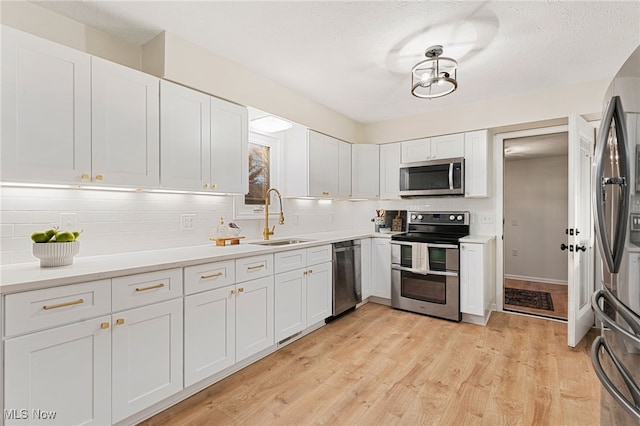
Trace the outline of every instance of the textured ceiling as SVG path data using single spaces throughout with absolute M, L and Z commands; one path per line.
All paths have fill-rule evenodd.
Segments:
M 287 2 L 265 1 L 39 1 L 34 3 L 140 46 L 164 30 L 205 48 L 360 122 L 371 122 L 400 117 L 558 86 L 611 78 L 640 41 L 640 1 L 563 2 L 550 0 L 521 2 L 381 1 L 375 2 L 303 1 Z M 459 60 L 458 91 L 443 98 L 432 100 L 416 99 L 410 93 L 410 68 L 424 57 L 424 49 L 435 44 L 444 45 L 444 55 Z

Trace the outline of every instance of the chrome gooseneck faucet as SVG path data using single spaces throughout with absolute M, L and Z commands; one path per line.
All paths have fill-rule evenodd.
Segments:
M 263 233 L 264 240 L 269 240 L 269 237 L 275 233 L 275 224 L 271 230 L 269 228 L 268 218 L 269 214 L 269 194 L 274 191 L 278 195 L 280 206 L 280 210 L 278 224 L 283 226 L 284 222 L 284 216 L 282 206 L 282 198 L 280 193 L 276 188 L 271 188 L 266 192 L 265 199 L 265 227 Z

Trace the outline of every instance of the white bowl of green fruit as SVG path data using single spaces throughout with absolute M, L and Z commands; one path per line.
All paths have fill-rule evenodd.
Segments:
M 33 252 L 34 256 L 40 259 L 40 267 L 53 267 L 69 265 L 73 263 L 74 256 L 78 254 L 79 250 L 79 242 L 77 239 L 81 233 L 77 231 L 59 231 L 55 228 L 42 232 L 34 232 L 31 236 L 33 243 Z

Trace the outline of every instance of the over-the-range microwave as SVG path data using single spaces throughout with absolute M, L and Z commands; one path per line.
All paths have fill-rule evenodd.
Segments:
M 404 197 L 429 196 L 456 195 L 464 195 L 464 158 L 453 158 L 430 161 L 406 163 L 400 164 L 400 185 L 399 196 Z

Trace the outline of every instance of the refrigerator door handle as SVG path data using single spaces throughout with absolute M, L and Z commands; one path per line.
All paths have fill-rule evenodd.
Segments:
M 640 420 L 640 409 L 639 405 L 640 397 L 640 390 L 633 380 L 630 374 L 622 364 L 611 351 L 609 346 L 606 341 L 602 336 L 598 336 L 594 341 L 591 350 L 591 360 L 596 374 L 604 387 L 612 396 L 616 400 L 631 414 Z M 616 369 L 619 373 L 632 395 L 634 402 L 629 401 L 620 391 L 609 378 L 601 365 L 598 353 L 602 346 L 613 362 Z
M 609 272 L 614 273 L 619 272 L 623 254 L 628 220 L 629 198 L 629 191 L 627 179 L 630 169 L 630 158 L 627 151 L 627 137 L 625 121 L 621 100 L 619 96 L 614 96 L 609 103 L 605 112 L 599 132 L 596 148 L 596 156 L 594 164 L 594 190 L 593 196 L 594 214 L 597 230 L 596 235 L 602 256 L 607 264 Z M 617 226 L 611 241 L 607 240 L 605 217 L 606 185 L 619 185 L 620 201 L 616 220 Z M 609 142 L 609 135 L 611 128 L 615 122 L 616 144 L 619 171 L 622 176 L 607 177 L 603 176 L 605 162 L 609 160 L 605 156 L 605 150 Z
M 640 318 L 634 312 L 630 310 L 622 303 L 607 289 L 603 288 L 593 293 L 591 302 L 592 308 L 597 318 L 601 320 L 606 326 L 618 333 L 623 335 L 634 343 L 640 347 Z M 608 315 L 604 311 L 600 306 L 599 300 L 605 299 L 626 322 L 633 332 L 628 331 Z

